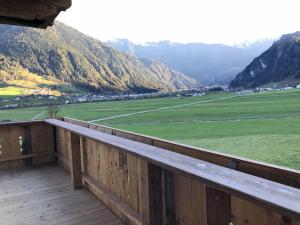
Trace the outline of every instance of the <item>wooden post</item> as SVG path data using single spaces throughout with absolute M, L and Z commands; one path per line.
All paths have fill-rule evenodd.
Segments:
M 84 137 L 80 137 L 80 149 L 81 165 L 81 173 L 83 173 L 84 175 L 85 171 L 85 161 L 86 145 L 86 138 Z M 82 182 L 83 187 L 85 183 L 84 184 L 84 179 Z
M 58 163 L 57 155 L 58 151 L 57 138 L 57 128 L 54 126 L 52 126 L 53 142 L 53 146 L 54 158 L 54 162 L 57 163 Z
M 143 198 L 142 202 L 143 206 L 143 225 L 163 225 L 163 207 L 162 184 L 162 170 L 161 168 L 150 163 L 145 161 L 142 163 L 143 189 Z
M 71 133 L 71 146 L 70 159 L 71 173 L 72 181 L 74 189 L 77 189 L 83 187 L 82 182 L 81 165 L 81 161 L 80 142 L 80 136 L 79 136 L 75 134 Z
M 229 225 L 231 221 L 231 196 L 228 194 L 223 192 L 207 186 L 206 189 L 206 205 L 207 221 L 207 225 Z
M 148 165 L 149 186 L 149 207 L 150 225 L 162 225 L 163 223 L 163 209 L 162 188 L 162 170 L 161 168 L 150 163 Z
M 171 172 L 167 170 L 163 170 L 163 192 L 164 214 L 163 212 L 164 220 L 164 225 L 175 225 L 176 223 L 176 217 L 175 198 L 175 180 L 173 172 Z

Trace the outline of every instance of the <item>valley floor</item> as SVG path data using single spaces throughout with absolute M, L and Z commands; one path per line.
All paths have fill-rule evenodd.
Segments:
M 213 94 L 200 97 L 170 98 L 94 103 L 61 106 L 59 115 L 90 121 L 109 126 L 157 137 L 204 148 L 288 167 L 300 170 L 300 90 L 285 91 L 253 94 L 241 96 L 228 94 Z M 47 117 L 47 107 L 0 111 L 0 120 L 20 120 L 41 119 Z

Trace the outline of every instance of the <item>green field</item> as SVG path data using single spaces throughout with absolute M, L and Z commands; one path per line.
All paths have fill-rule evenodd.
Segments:
M 97 103 L 91 103 L 63 106 L 59 112 L 59 116 L 66 116 L 89 121 L 100 119 L 96 123 L 157 137 L 221 152 L 240 156 L 293 168 L 300 170 L 300 90 L 273 92 L 261 94 L 255 94 L 244 96 L 239 96 L 228 94 L 213 94 L 201 97 L 173 98 L 167 98 L 144 100 L 121 101 Z M 46 108 L 23 109 L 0 111 L 0 120 L 27 120 L 44 111 L 38 118 L 47 117 Z M 111 117 L 118 116 L 126 114 L 124 117 L 105 119 Z M 145 111 L 147 112 L 130 115 L 129 114 Z M 163 109 L 155 111 L 146 111 L 160 108 Z

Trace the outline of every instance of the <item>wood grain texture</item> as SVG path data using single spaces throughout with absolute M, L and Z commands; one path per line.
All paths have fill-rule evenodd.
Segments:
M 35 122 L 29 123 L 21 122 L 20 124 L 16 123 L 6 123 L 0 125 L 0 148 L 1 152 L 0 157 L 0 168 L 15 168 L 24 166 L 29 165 L 34 165 L 47 162 L 50 162 L 54 160 L 53 154 L 54 150 L 53 139 L 53 131 L 51 126 L 43 122 Z
M 125 224 L 140 225 L 225 225 L 230 223 L 241 225 L 299 225 L 300 217 L 300 190 L 257 177 L 253 176 L 160 148 L 77 125 L 71 124 L 56 120 L 46 120 L 46 123 L 11 125 L 0 126 L 0 145 L 13 151 L 5 152 L 6 156 L 21 157 L 37 154 L 44 154 L 53 153 L 54 149 L 59 162 L 64 162 L 66 168 L 70 169 L 76 187 L 80 187 L 83 173 L 84 186 L 89 190 L 120 218 Z M 26 170 L 26 174 L 19 172 L 11 176 L 8 172 L 0 171 L 0 198 L 8 193 L 33 193 L 37 190 L 42 190 L 38 192 L 33 204 L 27 207 L 26 202 L 18 208 L 28 210 L 22 216 L 33 224 L 47 224 L 51 216 L 41 223 L 32 218 L 41 211 L 47 215 L 47 208 L 37 199 L 52 198 L 56 189 L 46 189 L 53 184 L 58 185 L 66 180 L 63 175 L 55 173 L 55 168 L 50 168 L 54 171 L 41 169 L 41 173 L 36 177 L 35 170 Z M 52 224 L 93 224 L 95 216 L 91 212 L 84 222 L 76 221 L 81 211 L 76 210 L 77 216 L 64 218 L 49 206 L 51 215 L 60 217 Z M 44 158 L 50 156 L 44 155 L 29 161 L 28 158 L 15 161 L 13 166 L 20 165 L 25 166 L 31 164 L 47 162 Z M 76 201 L 61 197 L 65 208 L 71 207 L 81 201 L 81 196 L 76 197 Z M 6 196 L 0 208 L 0 219 L 2 208 L 6 212 L 13 212 L 16 217 L 17 210 L 13 208 L 5 209 Z M 19 134 L 26 140 L 21 147 L 25 150 L 20 152 L 20 145 L 18 141 Z M 7 202 L 19 203 L 19 195 L 15 196 Z M 116 222 L 103 220 L 104 225 Z M 88 206 L 83 212 L 94 209 Z M 43 198 L 43 188 L 48 191 Z M 7 224 L 19 224 L 19 220 Z M 48 204 L 52 204 L 54 200 L 49 200 Z M 102 213 L 95 209 L 97 215 Z M 16 179 L 20 173 L 22 178 Z M 35 214 L 30 216 L 29 211 Z M 43 143 L 48 144 L 44 148 Z M 56 143 L 54 148 L 54 137 Z
M 136 211 L 132 209 L 124 202 L 111 193 L 105 190 L 105 188 L 98 182 L 92 178 L 87 175 L 83 175 L 84 183 L 85 183 L 85 187 L 90 191 L 105 205 L 113 212 L 123 221 L 127 224 L 132 225 L 143 225 L 142 218 L 140 215 L 136 213 Z
M 53 24 L 54 20 L 61 11 L 68 9 L 71 5 L 71 0 L 50 0 L 46 1 L 42 0 L 16 0 L 14 1 L 0 0 L 0 23 L 4 23 L 16 25 L 30 26 L 34 27 L 45 28 L 48 26 Z
M 141 203 L 139 198 L 141 190 L 141 177 L 139 167 L 139 159 L 135 156 L 119 151 L 114 148 L 85 137 L 85 147 L 82 154 L 84 166 L 84 171 L 86 175 L 97 182 L 102 188 L 104 190 L 116 196 L 121 201 L 125 203 L 138 214 L 141 214 Z
M 122 225 L 123 223 L 100 202 L 93 197 L 88 191 L 83 189 L 75 191 L 72 188 L 71 181 L 67 173 L 60 167 L 56 165 L 46 165 L 48 166 L 30 167 L 24 169 L 20 169 L 13 171 L 0 171 L 0 211 L 1 225 L 52 225 L 56 224 L 63 225 L 80 225 L 84 224 L 95 225 Z
M 73 187 L 75 189 L 81 188 L 83 186 L 82 183 L 81 161 L 80 140 L 80 136 L 79 136 L 75 134 L 71 134 L 70 143 L 71 141 L 71 152 L 70 156 L 71 168 L 71 175 Z
M 226 167 L 229 167 L 230 163 L 233 161 L 237 163 L 237 170 L 246 173 L 267 179 L 293 187 L 300 188 L 300 172 L 295 170 L 265 163 L 259 162 L 252 160 L 235 156 L 232 156 L 212 151 L 206 149 L 193 147 L 165 140 L 135 133 L 117 129 L 108 127 L 102 125 L 89 123 L 84 121 L 68 118 L 63 118 L 66 122 L 87 127 L 106 133 L 147 144 L 166 149 L 178 153 Z
M 61 128 L 55 127 L 56 131 L 56 145 L 58 157 L 58 163 L 63 166 L 66 170 L 70 171 L 70 166 L 69 168 L 70 162 L 70 148 L 71 150 L 70 142 L 67 140 L 70 140 L 70 132 L 69 132 L 66 130 Z
M 196 180 L 204 183 L 212 187 L 229 194 L 243 197 L 252 201 L 256 204 L 260 204 L 264 206 L 280 212 L 284 212 L 297 218 L 300 218 L 300 190 L 257 177 L 229 169 L 200 160 L 186 156 L 163 149 L 126 139 L 107 134 L 72 124 L 56 120 L 51 119 L 45 121 L 48 123 L 68 130 L 79 135 L 92 139 L 96 142 L 101 142 L 103 146 L 107 146 L 133 155 L 144 159 L 158 166 L 176 173 L 191 177 Z
M 163 197 L 163 217 L 164 225 L 172 225 L 176 224 L 176 212 L 175 193 L 175 174 L 167 170 L 163 170 L 162 173 Z
M 207 220 L 207 224 L 210 225 L 228 225 L 231 221 L 231 196 L 228 194 L 223 192 L 207 186 L 206 189 L 206 202 Z
M 149 215 L 150 210 L 149 197 L 150 197 L 149 192 L 149 181 L 148 176 L 149 171 L 148 168 L 148 162 L 142 159 L 140 159 L 138 165 L 140 166 L 138 167 L 140 170 L 140 178 L 141 176 L 140 183 L 139 196 L 140 204 L 139 211 L 142 216 L 143 220 L 143 225 L 149 225 L 150 223 L 150 213 Z
M 254 204 L 253 203 L 243 199 L 236 197 L 232 196 L 231 199 L 231 203 L 232 223 L 235 225 L 235 224 L 242 225 L 300 225 L 300 221 L 292 218 L 287 215 L 278 213 L 273 211 Z
M 39 124 L 34 124 L 30 126 L 31 131 L 31 142 L 32 152 L 35 153 L 53 153 L 54 151 L 54 144 L 53 127 L 47 124 L 41 123 Z M 54 161 L 54 159 L 52 155 L 48 155 L 50 156 L 38 157 L 34 158 L 32 163 L 35 165 L 38 164 Z
M 148 164 L 148 192 L 149 198 L 148 196 L 149 202 L 149 225 L 162 225 L 163 223 L 163 195 L 162 191 L 163 186 L 162 181 L 162 170 L 161 168 L 157 166 L 152 164 Z
M 175 196 L 176 218 L 176 225 L 207 225 L 206 193 L 205 184 L 204 184 L 192 179 L 192 178 L 177 174 L 175 176 Z

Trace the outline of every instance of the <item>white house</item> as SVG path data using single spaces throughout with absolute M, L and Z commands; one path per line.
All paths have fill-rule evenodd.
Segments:
M 300 89 L 300 85 L 299 83 L 296 87 L 296 88 Z

